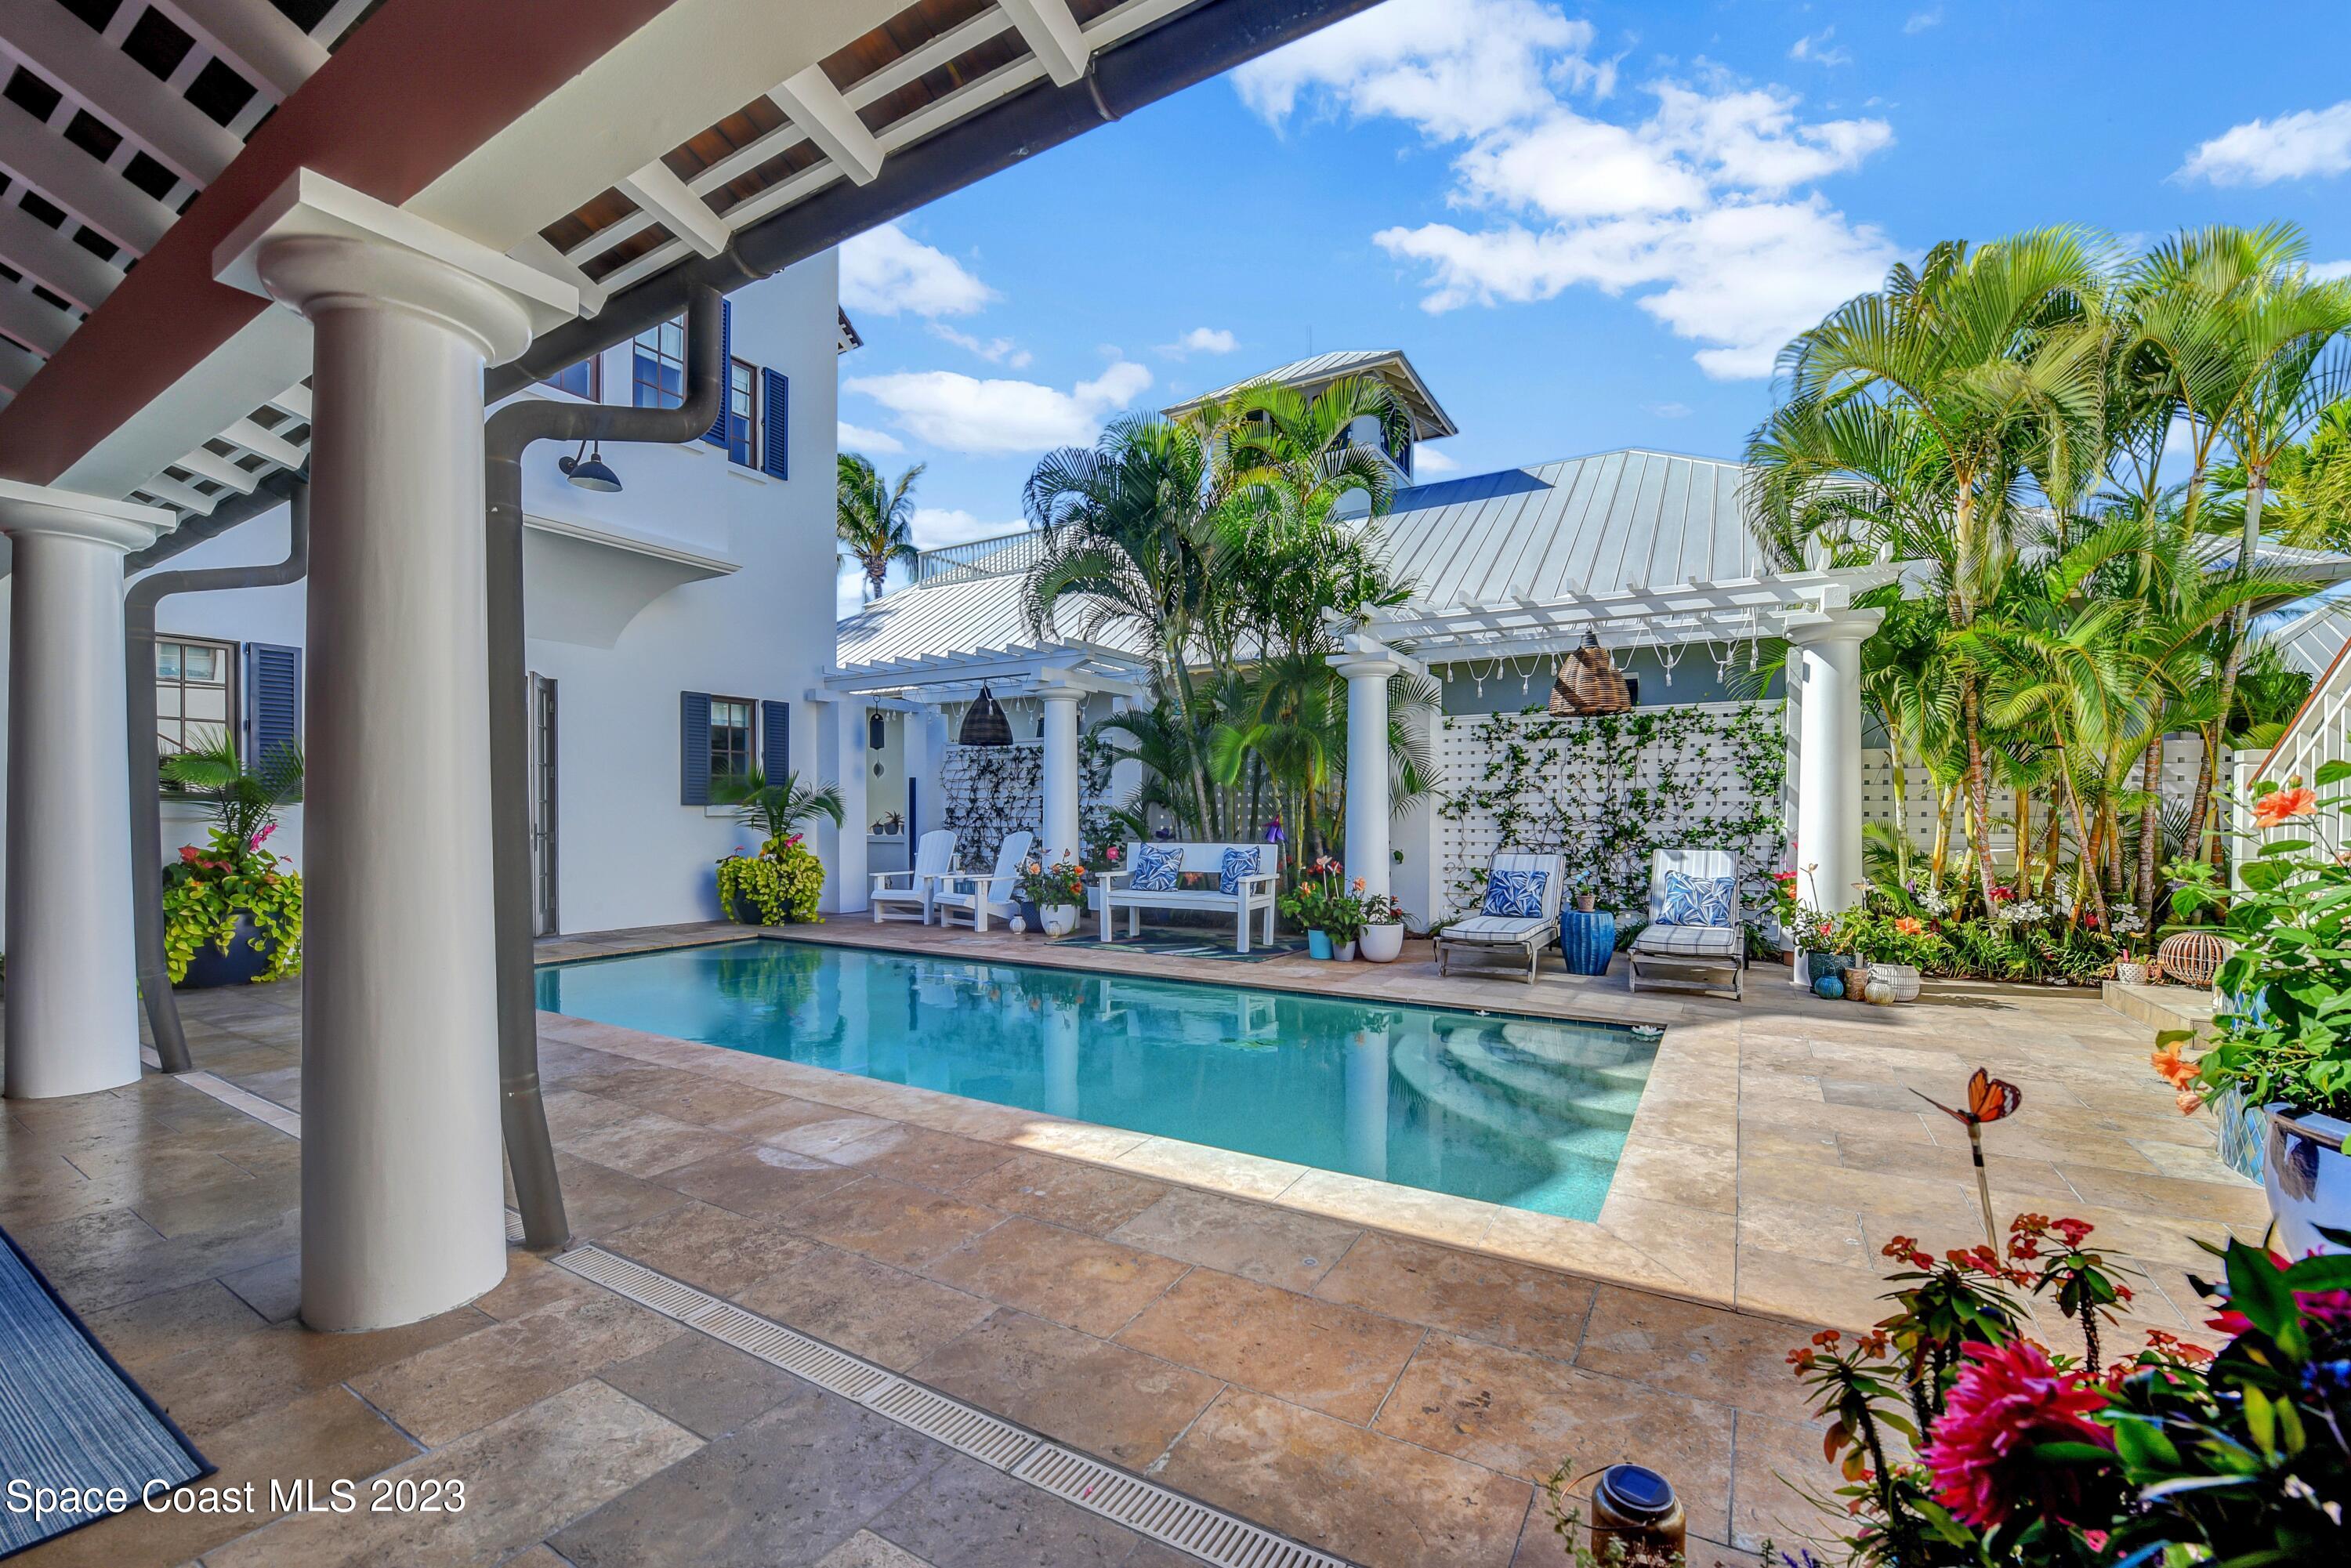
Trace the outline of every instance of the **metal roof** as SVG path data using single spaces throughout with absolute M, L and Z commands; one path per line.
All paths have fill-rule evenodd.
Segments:
M 2277 649 L 2288 665 L 2317 678 L 2324 677 L 2351 638 L 2351 607 L 2339 597 L 2332 594 L 2315 598 L 2308 606 L 2268 631 L 2267 641 Z
M 1008 574 L 966 580 L 939 581 L 887 594 L 838 622 L 835 665 L 842 670 L 894 664 L 927 656 L 958 656 L 1018 650 L 1042 650 L 1075 641 L 1082 631 L 1082 614 L 1073 605 L 1059 610 L 1055 625 L 1060 637 L 1040 639 L 1032 632 L 1022 605 L 1019 575 Z M 1123 629 L 1112 628 L 1094 634 L 1092 645 L 1125 653 L 1144 653 L 1138 640 Z
M 1269 382 L 1291 387 L 1309 394 L 1345 377 L 1371 375 L 1388 382 L 1415 419 L 1415 440 L 1426 440 L 1458 434 L 1458 428 L 1436 400 L 1408 358 L 1398 349 L 1333 350 L 1252 375 L 1232 384 L 1170 406 L 1163 413 L 1177 414 L 1210 400 L 1227 398 L 1246 387 Z

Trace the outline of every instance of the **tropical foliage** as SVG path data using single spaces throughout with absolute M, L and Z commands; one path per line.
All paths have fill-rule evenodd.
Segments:
M 823 862 L 797 832 L 768 839 L 756 855 L 733 854 L 719 861 L 716 878 L 721 909 L 729 920 L 763 925 L 819 922 L 818 908 L 825 878 Z
M 269 960 L 261 977 L 271 981 L 300 972 L 303 883 L 298 872 L 264 845 L 276 831 L 279 809 L 299 793 L 304 762 L 298 747 L 283 744 L 252 767 L 242 761 L 225 735 L 208 746 L 165 757 L 161 765 L 165 788 L 203 800 L 214 817 L 206 848 L 183 847 L 178 860 L 164 868 L 162 887 L 168 978 L 181 983 L 200 950 L 208 946 L 225 956 L 230 951 L 242 920 L 253 927 L 252 942 Z
M 721 775 L 711 779 L 708 795 L 713 804 L 733 807 L 740 822 L 760 831 L 767 839 L 780 839 L 811 819 L 823 816 L 839 828 L 845 821 L 845 807 L 838 788 L 831 784 L 802 784 L 796 772 L 789 771 L 771 782 L 757 766 L 739 775 Z
M 2314 277 L 2298 232 L 2283 227 L 2184 232 L 2136 258 L 2086 230 L 2043 229 L 1983 246 L 1945 243 L 1801 336 L 1782 355 L 1783 400 L 1750 439 L 1750 518 L 1780 567 L 1913 561 L 1909 591 L 1886 590 L 1886 624 L 1865 647 L 1864 687 L 1902 768 L 1925 767 L 1938 804 L 1930 852 L 1915 858 L 1906 821 L 1879 868 L 1889 885 L 1928 886 L 1961 920 L 2030 903 L 2067 933 L 2154 924 L 2164 864 L 2180 845 L 2219 862 L 2213 785 L 2227 749 L 2274 736 L 2309 686 L 2257 642 L 2255 615 L 2314 588 L 2317 577 L 2262 543 L 2351 543 L 2351 283 Z M 2184 820 L 2164 821 L 2158 787 L 2164 736 L 2185 731 L 2201 737 L 2199 781 Z M 2006 865 L 1991 851 L 1999 827 L 2013 843 Z
M 889 570 L 893 564 L 913 565 L 919 553 L 912 538 L 913 488 L 926 466 L 917 463 L 891 482 L 863 455 L 844 452 L 837 456 L 836 531 L 843 566 L 854 566 L 863 576 L 868 599 L 880 596 Z

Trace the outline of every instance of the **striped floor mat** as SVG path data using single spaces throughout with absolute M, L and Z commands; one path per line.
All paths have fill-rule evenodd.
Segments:
M 11 1238 L 0 1230 L 0 1559 L 139 1502 L 151 1483 L 163 1482 L 159 1493 L 211 1472 L 213 1467 L 110 1356 Z

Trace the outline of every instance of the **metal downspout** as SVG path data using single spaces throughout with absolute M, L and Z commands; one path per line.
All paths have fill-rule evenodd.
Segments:
M 502 1124 L 528 1248 L 541 1251 L 559 1249 L 569 1239 L 568 1225 L 541 1095 L 537 1038 L 524 577 L 522 453 L 536 440 L 676 444 L 695 439 L 710 428 L 724 407 L 720 303 L 718 292 L 705 285 L 694 290 L 686 303 L 687 401 L 675 409 L 649 409 L 526 399 L 499 409 L 487 419 L 485 445 L 493 861 Z
M 309 486 L 301 477 L 274 476 L 263 485 L 290 505 L 288 555 L 276 564 L 159 572 L 132 582 L 125 593 L 126 695 L 133 881 L 134 946 L 138 985 L 162 1071 L 186 1073 L 193 1064 L 168 972 L 161 898 L 162 865 L 155 674 L 156 608 L 160 601 L 173 594 L 290 585 L 307 576 L 309 519 Z

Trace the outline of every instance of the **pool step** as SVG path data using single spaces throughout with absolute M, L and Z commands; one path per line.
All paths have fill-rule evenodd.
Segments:
M 1539 1110 L 1547 1108 L 1592 1124 L 1629 1131 L 1646 1082 L 1646 1064 L 1595 1070 L 1560 1066 L 1523 1057 L 1475 1037 L 1458 1032 L 1440 1046 L 1440 1054 L 1459 1071 L 1513 1100 Z
M 1457 1062 L 1425 1040 L 1400 1042 L 1391 1057 L 1396 1071 L 1419 1097 L 1444 1113 L 1514 1144 L 1542 1146 L 1556 1167 L 1586 1165 L 1604 1179 L 1623 1145 L 1624 1128 L 1592 1120 L 1554 1104 L 1547 1112 L 1465 1076 Z

